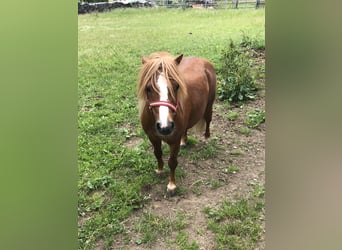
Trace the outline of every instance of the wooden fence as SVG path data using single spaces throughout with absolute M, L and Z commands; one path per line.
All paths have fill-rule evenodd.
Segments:
M 180 8 L 208 8 L 231 9 L 254 8 L 259 8 L 265 6 L 265 0 L 146 0 L 118 0 L 120 1 L 108 2 L 89 3 L 83 2 L 78 2 L 78 14 L 83 14 L 93 12 L 101 12 L 110 11 L 117 8 L 134 8 L 151 7 L 155 7 Z
M 156 5 L 161 6 L 165 6 L 169 8 L 181 8 L 179 7 L 186 8 L 209 8 L 232 9 L 253 8 L 257 8 L 264 7 L 265 5 L 265 0 L 155 0 Z

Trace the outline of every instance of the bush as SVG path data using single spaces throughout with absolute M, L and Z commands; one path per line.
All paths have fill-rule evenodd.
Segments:
M 108 2 L 108 0 L 84 0 L 80 2 L 89 3 L 93 3 L 104 2 Z
M 218 96 L 219 100 L 227 100 L 231 102 L 237 102 L 255 98 L 255 93 L 256 87 L 255 80 L 253 76 L 252 65 L 252 60 L 248 54 L 248 53 L 243 50 L 235 45 L 232 40 L 231 40 L 228 48 L 223 50 L 221 59 L 222 63 L 219 73 L 220 80 L 218 86 Z

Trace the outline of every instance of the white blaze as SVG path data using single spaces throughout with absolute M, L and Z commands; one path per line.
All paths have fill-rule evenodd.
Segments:
M 167 101 L 168 99 L 168 90 L 166 80 L 163 74 L 160 74 L 157 81 L 157 84 L 159 88 L 160 94 L 160 101 Z M 159 119 L 162 128 L 167 126 L 169 110 L 169 108 L 165 106 L 160 106 L 159 109 Z

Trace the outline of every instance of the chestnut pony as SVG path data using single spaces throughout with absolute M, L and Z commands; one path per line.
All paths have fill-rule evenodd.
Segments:
M 159 174 L 163 173 L 163 165 L 161 144 L 162 140 L 170 146 L 170 156 L 168 163 L 170 170 L 169 182 L 167 186 L 167 191 L 172 194 L 176 188 L 175 181 L 175 170 L 178 163 L 177 158 L 181 145 L 186 145 L 187 133 L 188 129 L 199 123 L 206 124 L 205 135 L 206 139 L 210 137 L 210 131 L 209 127 L 212 119 L 212 109 L 216 91 L 216 75 L 213 67 L 211 63 L 205 59 L 193 57 L 187 57 L 183 58 L 183 54 L 175 57 L 166 52 L 152 53 L 149 57 L 142 57 L 143 64 L 139 75 L 138 84 L 138 94 L 139 112 L 142 126 L 154 148 L 154 154 L 158 162 L 158 169 L 155 171 Z

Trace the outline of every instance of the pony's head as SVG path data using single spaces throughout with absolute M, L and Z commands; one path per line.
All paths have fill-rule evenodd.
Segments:
M 142 115 L 147 106 L 151 115 L 153 115 L 157 132 L 163 136 L 171 135 L 173 133 L 175 126 L 175 117 L 178 113 L 182 113 L 184 100 L 187 95 L 186 87 L 182 78 L 179 74 L 177 67 L 183 58 L 183 54 L 175 57 L 163 51 L 162 53 L 154 53 L 147 57 L 142 57 L 142 66 L 138 81 L 138 95 L 140 116 Z

